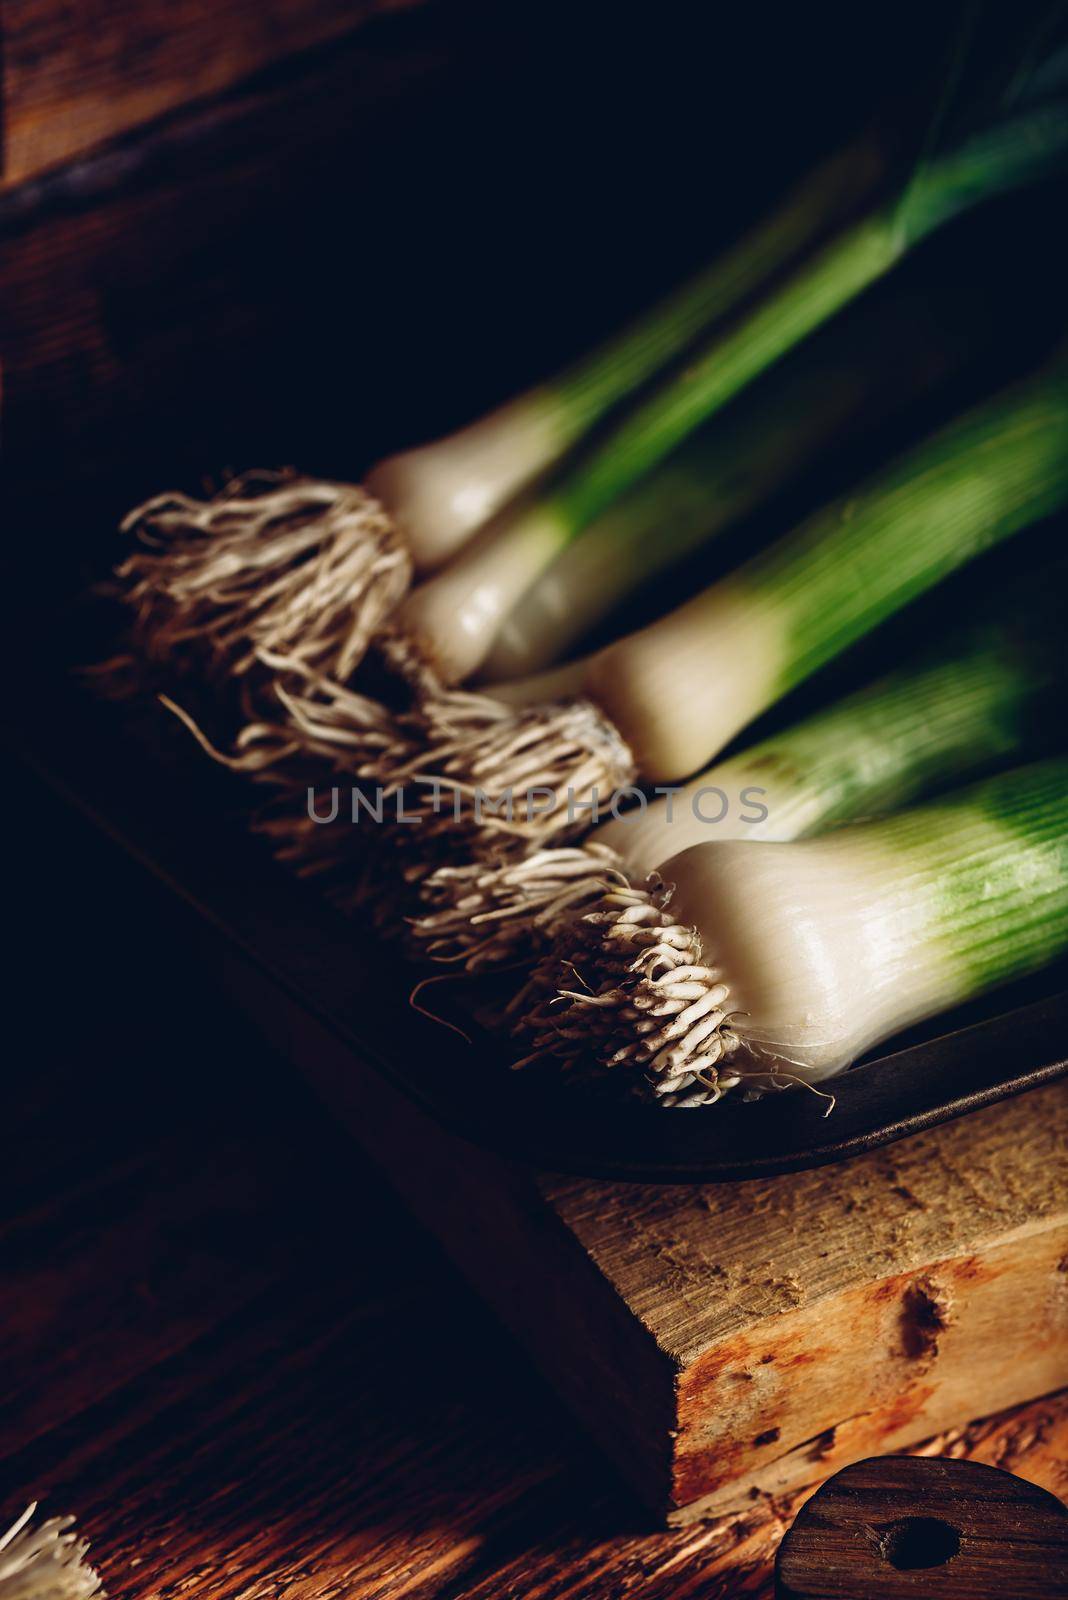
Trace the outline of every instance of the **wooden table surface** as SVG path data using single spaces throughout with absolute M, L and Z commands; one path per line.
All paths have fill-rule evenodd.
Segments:
M 26 890 L 12 908 L 22 945 L 13 1003 L 27 1032 L 5 1100 L 0 1310 L 0 1512 L 13 1516 L 30 1496 L 78 1516 L 112 1596 L 449 1597 L 768 1595 L 774 1546 L 797 1507 L 762 1499 L 729 1523 L 656 1533 L 506 1337 L 369 1171 L 305 1086 L 254 1042 L 230 1012 L 209 967 L 165 926 L 152 892 L 57 805 L 35 794 L 25 808 Z M 1068 1402 L 1049 1399 L 948 1441 L 949 1449 L 1019 1471 L 1064 1495 L 1068 1490 Z

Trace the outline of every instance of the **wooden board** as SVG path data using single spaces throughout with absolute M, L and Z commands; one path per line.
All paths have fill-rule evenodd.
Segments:
M 3 10 L 2 100 L 4 116 L 0 189 L 23 182 L 183 105 L 220 92 L 292 53 L 335 39 L 381 12 L 399 9 L 418 0 L 221 0 L 126 0 L 118 5 L 89 0 L 6 0 Z
M 932 1430 L 1053 1387 L 1068 1376 L 1068 1187 L 1065 1170 L 1068 1094 L 1063 1084 L 838 1167 L 773 1180 L 687 1192 L 545 1182 L 545 1196 L 676 1366 L 677 1428 L 672 1455 L 671 1504 L 690 1509 L 733 1503 L 755 1485 L 774 1494 L 866 1454 L 898 1448 Z
M 937 1431 L 1058 1388 L 1068 1378 L 1068 1086 L 1061 1082 L 838 1166 L 762 1181 L 691 1188 L 586 1182 L 519 1170 L 441 1131 L 327 1033 L 254 981 L 248 1007 L 314 1078 L 415 1211 L 489 1300 L 648 1505 L 670 1523 L 738 1510 L 758 1495 L 792 1493 L 858 1458 L 898 1450 Z M 236 967 L 230 978 L 236 993 L 246 986 Z
M 36 870 L 8 905 L 20 931 L 8 1015 L 37 1041 L 31 1071 L 16 1073 L 5 1097 L 4 1221 L 0 1229 L 0 1518 L 40 1495 L 45 1510 L 75 1512 L 113 1600 L 284 1595 L 290 1600 L 494 1600 L 515 1593 L 533 1599 L 770 1600 L 773 1552 L 802 1497 L 762 1497 L 729 1519 L 658 1533 L 517 1352 L 299 1079 L 220 1005 L 208 949 L 200 956 L 136 868 L 23 778 L 23 844 L 33 863 L 46 859 L 68 893 L 59 918 Z M 922 1448 L 1005 1468 L 1068 1495 L 1068 1394 L 945 1435 Z M 102 907 L 135 937 L 100 939 Z M 63 1005 L 56 1005 L 55 973 L 64 973 Z M 155 1070 L 145 1072 L 146 1038 Z
M 1068 1379 L 1068 1083 L 1057 1083 L 837 1166 L 771 1179 L 691 1188 L 580 1181 L 518 1167 L 442 1131 L 372 1064 L 378 1052 L 425 1049 L 443 1074 L 465 1071 L 465 1049 L 425 1018 L 394 1028 L 406 1001 L 403 974 L 369 965 L 347 924 L 210 813 L 191 831 L 189 797 L 153 782 L 150 764 L 132 781 L 100 718 L 81 729 L 46 699 L 33 720 L 51 733 L 46 762 L 68 766 L 67 793 L 89 793 L 90 814 L 106 818 L 135 861 L 154 861 L 162 883 L 181 887 L 200 961 L 180 991 L 195 994 L 205 960 L 275 1051 L 298 1063 L 524 1345 L 552 1384 L 658 1517 L 676 1522 L 745 1508 L 755 1496 L 796 1492 L 851 1460 L 904 1447 L 937 1431 L 1050 1391 Z

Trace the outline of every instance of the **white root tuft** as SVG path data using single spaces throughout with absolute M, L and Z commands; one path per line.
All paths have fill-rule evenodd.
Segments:
M 289 658 L 263 655 L 263 663 L 277 675 L 271 680 L 269 696 L 261 695 L 245 700 L 248 718 L 237 737 L 229 763 L 259 776 L 261 780 L 289 786 L 294 771 L 310 780 L 332 776 L 354 781 L 369 776 L 371 768 L 384 752 L 396 749 L 401 737 L 398 717 L 380 701 L 329 679 L 303 679 Z
M 472 861 L 459 865 L 438 867 L 419 885 L 423 911 L 411 919 L 410 938 L 418 953 L 439 962 L 460 964 L 472 974 L 535 958 L 550 940 L 560 919 L 574 917 L 597 902 L 610 882 L 627 883 L 621 858 L 607 846 L 590 841 L 579 846 L 542 849 L 523 859 L 501 863 Z
M 322 522 L 308 525 L 306 497 L 343 492 L 335 486 L 294 484 L 248 501 L 233 497 L 202 505 L 168 495 L 133 516 L 145 538 L 171 537 L 159 555 L 138 551 L 121 569 L 154 651 L 166 650 L 195 635 L 206 641 L 238 680 L 241 724 L 237 735 L 220 750 L 173 700 L 166 701 L 210 756 L 276 789 L 267 831 L 280 857 L 299 872 L 335 882 L 340 899 L 350 898 L 346 874 L 356 886 L 361 849 L 351 835 L 348 792 L 355 789 L 382 817 L 374 832 L 375 855 L 413 886 L 434 873 L 446 857 L 507 868 L 550 845 L 576 838 L 596 820 L 593 806 L 606 806 L 634 777 L 634 761 L 617 731 L 589 701 L 517 709 L 490 696 L 446 687 L 416 641 L 385 624 L 340 637 L 319 612 L 304 631 L 310 593 L 323 590 Z M 228 528 L 222 546 L 241 545 L 254 525 L 279 550 L 289 541 L 316 558 L 290 568 L 261 589 L 250 565 L 207 537 Z M 408 704 L 399 711 L 346 685 L 341 674 L 372 642 L 378 662 L 397 682 Z M 323 824 L 309 816 L 308 790 L 345 785 L 337 821 Z M 231 512 L 269 503 L 274 512 L 228 521 Z M 451 939 L 459 925 L 455 918 L 439 937 Z M 178 535 L 199 529 L 200 543 Z
M 586 701 L 517 710 L 493 697 L 446 687 L 416 640 L 390 626 L 390 615 L 410 585 L 411 560 L 381 505 L 357 486 L 263 476 L 237 479 L 214 499 L 199 501 L 176 493 L 158 496 L 130 514 L 123 525 L 141 544 L 117 569 L 125 599 L 135 612 L 134 642 L 142 658 L 170 663 L 195 650 L 236 689 L 237 733 L 217 742 L 173 698 L 165 701 L 210 756 L 276 790 L 266 829 L 281 857 L 297 870 L 336 882 L 343 898 L 347 873 L 356 880 L 361 852 L 347 825 L 347 793 L 337 825 L 317 823 L 309 814 L 307 791 L 334 784 L 354 787 L 386 811 L 374 839 L 377 856 L 389 856 L 407 884 L 414 884 L 441 866 L 445 850 L 473 862 L 513 865 L 547 844 L 574 838 L 591 825 L 590 803 L 605 803 L 634 777 L 633 760 L 615 729 Z M 379 663 L 397 682 L 408 705 L 399 711 L 351 687 L 347 681 L 372 645 Z
M 634 777 L 633 761 L 617 732 L 590 703 L 582 701 L 516 710 L 489 695 L 445 687 L 413 643 L 390 634 L 375 649 L 406 683 L 413 704 L 395 714 L 329 681 L 319 681 L 307 691 L 278 690 L 287 712 L 281 720 L 267 719 L 242 735 L 243 750 L 251 762 L 255 750 L 267 766 L 272 749 L 292 764 L 296 747 L 357 787 L 383 809 L 383 824 L 376 829 L 377 840 L 404 862 L 407 882 L 427 879 L 449 859 L 506 870 L 547 846 L 578 836 L 592 825 L 591 803 L 605 804 Z M 280 821 L 278 838 L 291 861 L 299 862 L 314 841 L 302 817 L 288 830 Z
M 141 544 L 116 570 L 127 602 L 134 610 L 137 646 L 152 659 L 166 662 L 191 648 L 200 650 L 217 670 L 240 677 L 266 653 L 286 658 L 290 670 L 314 677 L 327 674 L 343 683 L 351 674 L 410 586 L 412 559 L 383 506 L 358 486 L 260 473 L 235 479 L 213 500 L 197 500 L 174 492 L 156 497 L 131 512 L 121 526 Z
M 89 1546 L 72 1532 L 74 1520 L 71 1516 L 54 1517 L 42 1522 L 35 1522 L 36 1503 L 32 1503 L 0 1538 L 0 1600 L 86 1600 L 102 1591 L 99 1575 L 84 1561 Z
M 593 823 L 592 804 L 607 805 L 618 790 L 633 782 L 634 760 L 617 731 L 590 702 L 582 700 L 518 709 L 488 695 L 442 688 L 420 695 L 415 710 L 398 717 L 396 745 L 368 763 L 368 771 L 389 795 L 403 791 L 406 809 L 432 831 L 445 831 L 454 844 L 468 837 L 483 860 L 490 845 L 515 841 L 525 853 L 579 835 Z
M 643 890 L 623 884 L 606 886 L 593 912 L 567 920 L 558 927 L 553 950 L 541 962 L 511 1010 L 525 1013 L 517 1032 L 527 1037 L 533 1048 L 518 1066 L 547 1056 L 571 1066 L 584 1062 L 606 1068 L 633 1068 L 641 1075 L 635 1087 L 645 1087 L 662 1106 L 686 1108 L 716 1103 L 726 1091 L 741 1084 L 752 1087 L 768 1076 L 765 1066 L 751 1076 L 745 1063 L 746 1046 L 732 1025 L 728 988 L 715 968 L 704 964 L 700 937 L 695 929 L 673 922 L 669 913 L 672 890 L 654 873 Z

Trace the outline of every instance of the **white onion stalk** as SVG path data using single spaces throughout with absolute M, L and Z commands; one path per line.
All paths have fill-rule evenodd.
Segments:
M 364 487 L 259 474 L 236 480 L 216 498 L 202 501 L 174 493 L 159 495 L 130 513 L 123 525 L 140 543 L 117 571 L 137 618 L 136 643 L 143 654 L 173 664 L 195 646 L 221 671 L 241 675 L 266 650 L 299 673 L 345 682 L 413 580 L 442 566 L 523 490 L 548 470 L 612 409 L 787 265 L 866 194 L 881 171 L 882 157 L 872 144 L 835 156 L 803 181 L 776 212 L 723 256 L 628 327 L 554 378 L 444 439 L 388 458 L 369 471 Z
M 964 780 L 992 766 L 1033 753 L 1057 718 L 1068 670 L 1061 613 L 1064 571 L 1058 568 L 1020 585 L 999 603 L 997 615 L 958 630 L 937 649 L 713 767 L 667 795 L 631 807 L 596 827 L 580 845 L 542 848 L 522 860 L 452 862 L 438 868 L 419 884 L 422 913 L 411 919 L 410 938 L 418 951 L 436 961 L 461 963 L 471 972 L 534 959 L 551 940 L 557 923 L 596 903 L 610 881 L 616 889 L 641 883 L 661 862 L 691 846 L 713 840 L 787 841 L 812 836 L 844 821 L 902 808 L 931 788 Z
M 930 804 L 875 822 L 855 824 L 819 839 L 792 843 L 706 842 L 669 859 L 644 890 L 609 890 L 592 913 L 563 925 L 531 988 L 537 1003 L 523 1030 L 531 1035 L 532 1053 L 624 1072 L 666 1106 L 710 1105 L 731 1087 L 760 1092 L 797 1081 L 815 1085 L 845 1069 L 868 1049 L 904 1029 L 1048 963 L 1068 950 L 1068 761 L 1061 759 L 1014 770 Z

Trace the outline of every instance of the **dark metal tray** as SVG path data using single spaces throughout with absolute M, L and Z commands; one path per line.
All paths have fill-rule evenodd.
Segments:
M 377 1070 L 452 1132 L 506 1156 L 553 1170 L 639 1181 L 692 1182 L 746 1179 L 839 1161 L 1052 1080 L 1068 1071 L 1068 995 L 1061 970 L 994 997 L 995 1014 L 941 1019 L 888 1053 L 882 1052 L 835 1081 L 835 1107 L 793 1089 L 749 1105 L 728 1099 L 714 1110 L 689 1114 L 583 1094 L 545 1075 L 509 1072 L 506 1045 L 477 1033 L 470 1044 L 412 1009 L 408 999 L 416 976 L 396 955 L 279 868 L 243 826 L 248 790 L 227 775 L 197 763 L 181 729 L 155 707 L 134 714 L 97 702 L 78 684 L 59 680 L 34 698 L 33 711 L 19 731 L 20 750 L 31 766 L 193 910 L 199 926 L 237 953 L 294 1009 L 327 1030 L 352 1058 L 352 1071 Z

